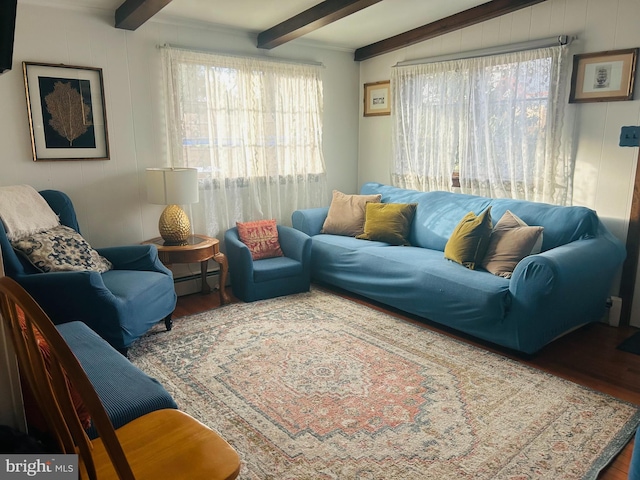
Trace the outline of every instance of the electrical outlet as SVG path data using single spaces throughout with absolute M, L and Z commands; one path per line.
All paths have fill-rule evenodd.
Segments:
M 634 147 L 640 146 L 640 126 L 623 126 L 621 129 L 620 139 L 619 146 L 623 146 Z

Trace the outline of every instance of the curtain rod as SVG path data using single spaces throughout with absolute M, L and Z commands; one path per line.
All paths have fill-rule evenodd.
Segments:
M 282 63 L 303 65 L 316 66 L 325 68 L 324 64 L 320 62 L 308 61 L 300 61 L 257 55 L 252 55 L 234 54 L 222 52 L 218 52 L 202 49 L 178 46 L 165 43 L 165 44 L 155 46 L 160 49 L 165 48 L 170 48 L 178 50 L 201 53 L 214 55 L 218 55 L 237 58 L 249 58 L 277 63 Z
M 550 37 L 536 40 L 475 50 L 419 59 L 398 62 L 394 67 L 414 65 L 456 60 L 501 54 L 547 47 L 559 45 L 568 45 L 577 37 L 566 35 L 560 35 L 558 36 Z

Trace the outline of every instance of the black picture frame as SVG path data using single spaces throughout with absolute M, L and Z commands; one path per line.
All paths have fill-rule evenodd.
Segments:
M 98 68 L 28 62 L 23 62 L 23 69 L 33 157 L 33 161 L 96 160 L 106 160 L 110 159 L 102 70 Z

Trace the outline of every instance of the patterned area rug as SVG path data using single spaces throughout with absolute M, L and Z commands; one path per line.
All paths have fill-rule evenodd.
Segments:
M 404 321 L 316 288 L 312 292 L 248 304 L 234 304 L 190 317 L 177 318 L 171 333 L 160 325 L 129 350 L 133 362 L 165 385 L 182 409 L 222 434 L 238 450 L 243 462 L 241 479 L 438 479 L 592 479 L 631 438 L 640 419 L 637 407 Z

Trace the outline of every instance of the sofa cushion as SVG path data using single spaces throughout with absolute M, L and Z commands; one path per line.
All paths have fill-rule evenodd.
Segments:
M 381 198 L 381 194 L 367 195 L 350 195 L 334 190 L 332 195 L 332 199 L 327 216 L 322 227 L 321 233 L 350 236 L 356 236 L 363 233 L 365 217 L 365 208 L 367 203 L 379 203 Z
M 408 238 L 416 207 L 415 203 L 406 204 L 392 203 L 367 203 L 366 208 L 364 228 L 364 232 L 355 238 L 361 239 L 386 242 L 392 245 L 410 245 Z
M 391 246 L 362 241 L 363 247 L 349 250 L 346 243 L 335 244 L 329 236 L 318 235 L 313 238 L 312 261 L 312 274 L 315 280 L 335 285 L 403 310 L 431 319 L 447 318 L 452 322 L 463 322 L 471 328 L 475 324 L 480 327 L 490 320 L 493 324 L 506 316 L 510 306 L 509 281 L 481 270 L 472 271 L 443 258 L 442 252 L 413 246 Z
M 460 221 L 454 230 L 445 247 L 444 253 L 444 257 L 462 265 L 472 270 L 481 262 L 486 252 L 492 230 L 491 211 L 491 207 L 489 207 L 477 216 L 474 212 L 467 213 Z
M 284 256 L 279 243 L 277 227 L 275 219 L 268 220 L 261 220 L 249 222 L 237 222 L 238 235 L 240 239 L 249 249 L 254 260 Z
M 495 226 L 491 234 L 487 251 L 481 263 L 481 267 L 494 274 L 506 278 L 510 278 L 514 269 L 518 262 L 528 255 L 540 252 L 543 236 L 543 227 L 535 226 L 529 226 L 516 215 L 507 210 Z
M 68 271 L 95 271 L 101 273 L 105 272 L 113 268 L 112 264 L 89 245 L 83 237 L 73 229 L 63 225 L 60 225 L 51 229 L 26 236 L 11 242 L 12 247 L 21 254 L 27 257 L 34 266 L 43 272 Z

